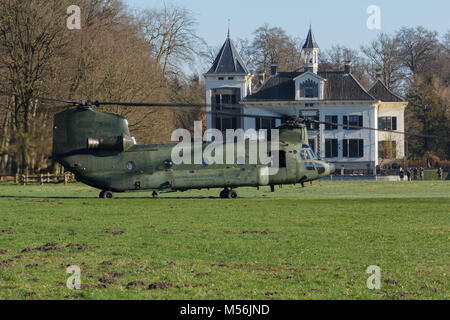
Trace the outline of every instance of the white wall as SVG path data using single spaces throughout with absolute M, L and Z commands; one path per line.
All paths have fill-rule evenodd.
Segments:
M 397 117 L 397 131 L 405 131 L 404 111 L 407 105 L 407 102 L 381 102 L 378 111 L 378 117 Z M 381 141 L 391 140 L 396 141 L 397 148 L 396 153 L 397 154 L 396 158 L 399 159 L 405 157 L 405 136 L 402 134 L 398 134 L 387 132 L 378 132 L 378 140 Z
M 218 75 L 205 75 L 206 99 L 206 111 L 209 112 L 211 111 L 211 89 L 224 88 L 226 87 L 231 88 L 240 88 L 241 95 L 240 100 L 241 100 L 248 95 L 251 94 L 251 81 L 252 77 L 249 75 L 242 75 L 228 74 Z M 212 115 L 208 112 L 206 116 L 207 122 L 207 128 L 212 128 Z M 220 76 L 225 80 L 217 80 Z M 229 77 L 233 77 L 233 80 L 228 80 Z M 209 137 L 206 138 L 209 140 Z

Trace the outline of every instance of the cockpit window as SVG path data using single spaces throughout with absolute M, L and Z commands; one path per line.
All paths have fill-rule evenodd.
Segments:
M 313 150 L 311 149 L 309 150 L 313 160 L 314 158 L 316 161 L 317 157 Z
M 310 161 L 311 159 L 310 152 L 309 154 L 308 150 L 301 150 L 300 154 L 303 161 Z

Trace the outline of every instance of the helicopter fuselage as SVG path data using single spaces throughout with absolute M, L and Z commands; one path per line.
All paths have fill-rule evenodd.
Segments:
M 171 157 L 176 144 L 138 145 L 133 143 L 129 133 L 127 120 L 121 116 L 88 109 L 71 109 L 55 115 L 53 159 L 62 165 L 68 171 L 74 173 L 77 180 L 93 187 L 106 191 L 123 192 L 148 190 L 153 191 L 183 191 L 191 189 L 253 187 L 302 183 L 325 177 L 333 171 L 333 166 L 323 161 L 318 160 L 307 143 L 307 131 L 304 126 L 286 125 L 280 127 L 278 153 L 279 163 L 274 174 L 270 174 L 271 164 L 249 164 L 249 143 L 245 144 L 245 159 L 241 159 L 241 164 L 206 164 L 173 164 Z M 224 142 L 224 150 L 237 150 L 239 144 L 232 141 L 232 148 Z M 206 142 L 202 148 L 208 147 Z

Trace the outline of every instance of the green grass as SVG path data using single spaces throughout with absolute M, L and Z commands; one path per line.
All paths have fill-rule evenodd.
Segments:
M 238 189 L 241 198 L 236 200 L 217 200 L 218 190 L 163 194 L 159 199 L 152 199 L 149 193 L 117 194 L 114 200 L 97 199 L 98 191 L 82 185 L 29 185 L 25 187 L 11 184 L 0 185 L 0 250 L 9 250 L 0 255 L 0 299 L 449 299 L 449 269 L 450 185 L 449 181 L 385 182 L 323 182 L 304 187 L 284 187 L 271 194 L 268 188 L 254 189 L 248 188 Z M 80 265 L 82 283 L 91 287 L 73 291 L 66 288 L 66 265 Z M 382 284 L 380 290 L 368 290 L 366 269 L 370 264 L 381 267 Z M 52 241 L 59 250 L 21 252 L 26 248 L 36 248 Z M 149 284 L 167 282 L 174 286 L 164 289 L 148 290 Z M 146 284 L 127 290 L 127 283 L 141 280 Z M 102 277 L 111 283 L 104 288 L 98 287 Z M 70 244 L 83 244 L 90 248 L 66 247 Z M 104 260 L 112 263 L 104 266 Z

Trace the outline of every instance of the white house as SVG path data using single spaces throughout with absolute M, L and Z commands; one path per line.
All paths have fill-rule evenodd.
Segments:
M 287 114 L 301 116 L 331 123 L 337 123 L 344 126 L 323 125 L 310 127 L 309 134 L 310 144 L 319 157 L 335 164 L 337 169 L 374 169 L 381 158 L 392 158 L 399 159 L 404 157 L 405 141 L 402 134 L 355 128 L 351 126 L 384 129 L 398 131 L 404 131 L 404 111 L 408 103 L 394 94 L 379 80 L 367 91 L 351 74 L 351 63 L 347 63 L 344 71 L 318 71 L 318 56 L 319 48 L 310 27 L 303 49 L 305 58 L 303 71 L 277 72 L 275 65 L 272 69 L 272 74 L 262 85 L 257 92 L 252 92 L 251 83 L 252 77 L 228 36 L 213 65 L 205 75 L 206 91 L 206 101 L 209 106 L 207 118 L 207 128 L 216 128 L 220 130 L 242 128 L 267 129 L 280 125 L 280 120 L 230 117 L 215 115 L 214 110 L 226 110 L 225 104 L 240 103 L 243 107 L 241 112 L 254 115 L 274 115 Z

